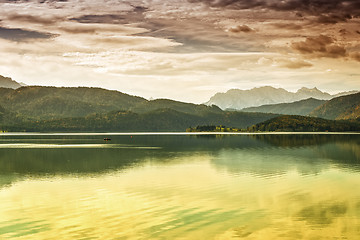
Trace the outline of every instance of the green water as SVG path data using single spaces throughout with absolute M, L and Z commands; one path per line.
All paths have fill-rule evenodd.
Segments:
M 360 232 L 360 135 L 300 134 L 296 135 L 213 135 L 209 136 L 177 135 L 0 135 L 0 239 L 238 239 L 358 239 Z M 108 137 L 113 140 L 105 142 L 103 137 Z

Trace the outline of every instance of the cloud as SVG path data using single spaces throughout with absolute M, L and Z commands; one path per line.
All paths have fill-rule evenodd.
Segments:
M 49 33 L 40 32 L 36 31 L 20 29 L 21 28 L 8 28 L 0 27 L 0 38 L 2 38 L 8 40 L 21 42 L 19 41 L 25 41 L 31 39 L 47 39 L 55 37 L 56 35 Z
M 213 0 L 188 0 L 189 2 L 194 3 L 202 3 L 211 7 L 216 8 L 224 8 L 241 10 L 248 9 L 253 9 L 283 11 L 293 11 L 298 13 L 302 15 L 302 12 L 314 16 L 318 16 L 321 14 L 342 14 L 346 13 L 354 17 L 360 17 L 360 2 L 357 0 L 293 0 L 285 0 L 281 1 L 277 0 Z
M 68 0 L 37 0 L 36 2 L 41 4 L 46 3 L 61 2 L 68 2 Z M 18 3 L 29 2 L 29 0 L 4 0 L 0 1 L 1 4 L 3 2 L 8 3 Z
M 290 59 L 288 60 L 284 60 L 282 64 L 280 64 L 280 67 L 283 67 L 291 69 L 298 69 L 302 68 L 311 67 L 313 66 L 313 64 L 307 61 L 300 60 L 296 60 Z
M 132 6 L 132 9 L 128 11 L 124 11 L 123 13 L 119 14 L 120 13 L 114 14 L 93 14 L 81 15 L 83 16 L 69 18 L 69 20 L 76 21 L 80 23 L 96 23 L 117 24 L 123 24 L 134 23 L 143 22 L 144 20 L 144 14 L 148 9 L 148 8 L 141 6 Z
M 329 24 L 335 24 L 339 22 L 346 22 L 348 20 L 352 18 L 353 17 L 349 14 L 343 14 L 339 15 L 331 14 L 322 14 L 318 17 L 317 21 L 320 23 Z
M 20 14 L 14 13 L 16 14 L 10 14 L 7 16 L 7 20 L 11 21 L 20 22 L 33 23 L 37 24 L 48 25 L 53 24 L 64 18 L 59 17 L 55 17 L 53 16 L 50 18 L 46 18 L 34 15 L 24 14 Z
M 280 29 L 298 30 L 302 29 L 303 27 L 300 25 L 292 23 L 272 23 L 274 24 L 270 24 L 273 26 Z
M 228 31 L 234 33 L 244 32 L 246 33 L 254 31 L 253 29 L 246 25 L 237 25 L 239 26 L 229 28 Z
M 354 52 L 350 54 L 350 57 L 355 60 L 360 62 L 360 52 Z
M 70 18 L 69 20 L 76 21 L 80 23 L 101 23 L 114 24 L 129 23 L 125 16 L 121 15 L 111 14 L 104 14 L 102 15 L 82 15 L 84 16 Z
M 310 54 L 315 56 L 316 57 L 326 57 L 335 58 L 344 57 L 348 54 L 344 46 L 336 44 L 333 38 L 324 35 L 320 35 L 317 37 L 308 37 L 305 41 L 293 43 L 292 48 L 299 52 L 303 54 Z

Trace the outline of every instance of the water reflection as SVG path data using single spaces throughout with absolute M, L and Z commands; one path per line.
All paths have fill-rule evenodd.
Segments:
M 303 239 L 354 238 L 360 234 L 358 222 L 360 218 L 360 193 L 354 190 L 360 188 L 359 161 L 359 136 L 353 135 L 270 135 L 249 136 L 111 136 L 111 143 L 104 143 L 101 136 L 35 136 L 31 138 L 21 136 L 1 137 L 0 143 L 0 172 L 0 239 L 220 239 Z M 16 148 L 17 144 L 27 144 L 28 148 Z M 57 145 L 70 145 L 74 147 L 58 147 Z
M 0 173 L 5 174 L 19 173 L 24 174 L 64 174 L 101 173 L 109 171 L 125 169 L 151 160 L 160 163 L 168 162 L 172 163 L 179 158 L 184 158 L 188 156 L 205 154 L 214 156 L 212 163 L 217 166 L 227 168 L 232 172 L 247 172 L 261 175 L 261 171 L 266 175 L 286 172 L 291 169 L 295 169 L 305 174 L 309 172 L 317 173 L 331 164 L 336 164 L 340 167 L 348 168 L 358 171 L 360 163 L 360 136 L 352 135 L 265 135 L 243 136 L 220 136 L 211 135 L 209 136 L 113 136 L 110 144 L 104 144 L 101 136 L 84 136 L 73 136 L 45 139 L 41 136 L 30 139 L 21 139 L 21 136 L 16 139 L 1 139 L 0 148 Z M 52 142 L 47 145 L 43 142 Z M 28 147 L 20 147 L 24 145 Z

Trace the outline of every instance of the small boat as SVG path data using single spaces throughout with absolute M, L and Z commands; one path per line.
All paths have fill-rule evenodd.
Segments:
M 104 141 L 110 141 L 112 139 L 110 138 L 104 138 Z

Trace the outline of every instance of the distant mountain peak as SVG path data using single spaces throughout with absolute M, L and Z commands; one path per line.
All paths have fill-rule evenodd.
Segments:
M 316 87 L 312 88 L 303 87 L 295 92 L 290 92 L 282 88 L 277 88 L 270 86 L 264 86 L 260 87 L 257 87 L 249 90 L 233 89 L 230 90 L 225 93 L 217 93 L 205 104 L 210 105 L 216 105 L 223 109 L 235 109 L 240 110 L 244 108 L 251 107 L 255 107 L 263 105 L 271 104 L 288 103 L 310 98 L 318 99 L 323 100 L 329 100 L 336 96 L 325 92 L 323 92 Z M 344 93 L 345 96 L 348 93 Z
M 21 84 L 15 81 L 8 77 L 5 77 L 0 75 L 0 87 L 5 88 L 9 88 L 16 89 L 22 86 Z
M 303 87 L 301 88 L 297 91 L 297 93 L 306 92 L 321 93 L 325 93 L 321 91 L 316 87 L 312 88 Z

